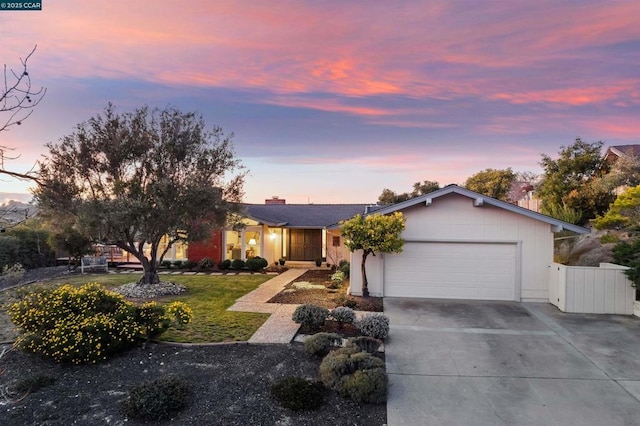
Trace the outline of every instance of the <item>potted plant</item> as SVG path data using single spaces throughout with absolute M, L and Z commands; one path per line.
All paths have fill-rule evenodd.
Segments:
M 316 266 L 319 267 L 322 265 L 322 258 L 316 258 L 315 261 Z
M 284 266 L 286 261 L 285 258 L 280 258 L 278 261 L 280 266 Z

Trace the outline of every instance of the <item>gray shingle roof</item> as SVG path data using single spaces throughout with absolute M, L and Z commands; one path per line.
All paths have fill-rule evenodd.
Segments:
M 262 223 L 273 226 L 282 226 L 290 228 L 324 228 L 336 224 L 340 221 L 349 219 L 358 214 L 364 214 L 367 204 L 245 204 L 245 214 L 250 218 Z

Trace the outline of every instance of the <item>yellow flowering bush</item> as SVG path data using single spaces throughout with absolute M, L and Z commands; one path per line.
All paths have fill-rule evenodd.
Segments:
M 111 355 L 129 348 L 143 340 L 157 337 L 169 327 L 174 316 L 178 322 L 190 321 L 191 310 L 181 302 L 167 314 L 168 310 L 154 302 L 137 305 L 124 299 L 122 295 L 105 289 L 96 283 L 90 283 L 78 288 L 68 285 L 30 293 L 9 307 L 8 314 L 20 333 L 16 345 L 28 351 L 41 354 L 60 362 L 85 363 L 94 363 L 106 359 Z
M 184 325 L 188 324 L 192 321 L 193 317 L 193 311 L 189 306 L 182 302 L 172 302 L 166 309 L 167 314 L 175 320 L 179 324 Z

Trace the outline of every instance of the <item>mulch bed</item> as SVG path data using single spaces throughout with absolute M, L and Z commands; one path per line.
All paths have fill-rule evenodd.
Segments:
M 41 375 L 53 377 L 54 383 L 28 395 L 18 402 L 0 405 L 2 412 L 0 423 L 4 425 L 111 425 L 142 424 L 132 419 L 127 419 L 122 409 L 128 390 L 141 383 L 172 374 L 184 379 L 189 383 L 190 393 L 188 406 L 169 420 L 153 424 L 198 425 L 382 425 L 386 423 L 386 405 L 364 405 L 339 397 L 335 392 L 327 391 L 323 407 L 317 411 L 294 412 L 281 407 L 271 395 L 270 387 L 278 379 L 288 375 L 317 378 L 320 360 L 307 355 L 301 344 L 285 345 L 267 345 L 239 344 L 204 346 L 176 346 L 164 344 L 149 344 L 144 348 L 137 348 L 101 364 L 80 366 L 60 365 L 33 355 L 17 351 L 8 352 L 0 361 L 0 385 L 12 384 L 18 380 Z
M 283 290 L 268 301 L 270 303 L 299 304 L 309 303 L 329 309 L 344 305 L 346 300 L 353 300 L 356 304 L 355 310 L 379 312 L 383 312 L 383 299 L 379 297 L 364 297 L 348 295 L 346 293 L 348 283 L 343 283 L 339 289 L 330 289 L 332 271 L 327 269 L 320 270 L 311 270 L 307 271 L 297 279 L 287 285 Z M 293 284 L 297 282 L 308 282 L 312 284 L 321 284 L 325 286 L 325 289 L 295 289 Z
M 316 333 L 321 332 L 334 333 L 339 335 L 344 338 L 357 337 L 361 335 L 360 331 L 358 329 L 355 325 L 351 324 L 344 324 L 342 328 L 339 328 L 337 322 L 332 320 L 326 320 L 323 326 L 316 330 L 312 330 L 305 325 L 302 325 L 298 333 L 299 334 L 312 335 Z

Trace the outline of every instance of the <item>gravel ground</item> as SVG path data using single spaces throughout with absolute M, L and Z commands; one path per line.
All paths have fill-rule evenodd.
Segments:
M 373 426 L 386 424 L 386 405 L 360 405 L 328 391 L 323 406 L 319 411 L 305 412 L 294 412 L 281 407 L 270 394 L 270 387 L 277 379 L 289 375 L 317 378 L 319 360 L 306 355 L 301 344 L 285 345 L 262 345 L 236 344 L 187 347 L 152 343 L 143 348 L 137 348 L 102 364 L 82 366 L 60 365 L 33 355 L 11 350 L 0 361 L 0 386 L 14 385 L 17 380 L 42 375 L 52 377 L 56 382 L 27 396 L 18 402 L 8 404 L 0 398 L 0 425 L 119 425 L 140 423 L 126 417 L 121 408 L 129 389 L 138 384 L 170 374 L 185 378 L 190 385 L 189 405 L 172 419 L 158 424 L 175 425 L 365 425 Z
M 19 279 L 7 279 L 3 277 L 0 277 L 0 290 L 12 287 L 31 283 L 43 280 L 55 278 L 73 273 L 73 271 L 70 272 L 68 266 L 58 266 L 52 267 L 39 268 L 25 271 L 24 275 Z

